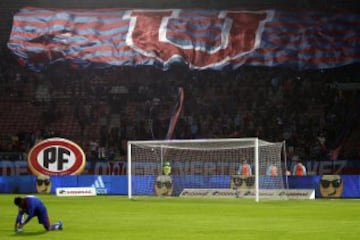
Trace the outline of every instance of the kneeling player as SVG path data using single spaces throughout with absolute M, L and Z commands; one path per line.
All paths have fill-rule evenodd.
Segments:
M 63 225 L 62 220 L 56 223 L 51 225 L 48 215 L 46 206 L 44 204 L 40 199 L 34 196 L 28 196 L 24 197 L 18 197 L 14 198 L 14 205 L 18 206 L 19 210 L 17 214 L 15 225 L 15 232 L 22 232 L 24 227 L 35 215 L 38 219 L 39 224 L 42 224 L 47 231 L 56 230 L 62 230 Z M 28 216 L 24 218 L 25 214 Z

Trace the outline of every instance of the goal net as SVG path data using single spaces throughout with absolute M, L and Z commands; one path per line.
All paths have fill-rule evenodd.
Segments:
M 230 138 L 226 139 L 167 140 L 152 141 L 128 141 L 128 196 L 139 195 L 199 197 L 230 197 L 253 198 L 257 201 L 263 198 L 277 198 L 286 199 L 285 188 L 286 177 L 284 171 L 286 164 L 284 154 L 285 142 L 269 142 L 254 138 Z

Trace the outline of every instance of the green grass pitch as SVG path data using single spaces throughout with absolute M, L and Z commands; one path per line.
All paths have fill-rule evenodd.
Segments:
M 46 203 L 51 221 L 63 220 L 65 228 L 61 231 L 45 232 L 42 226 L 34 219 L 24 227 L 24 233 L 14 234 L 14 223 L 17 209 L 13 203 L 13 198 L 18 195 L 0 194 L 0 201 L 1 212 L 0 221 L 0 240 L 16 239 L 87 240 L 93 239 L 100 240 L 111 240 L 115 239 L 134 240 L 166 239 L 172 240 L 183 239 L 190 240 L 259 239 L 263 240 L 268 239 L 304 240 L 317 239 L 331 240 L 338 239 L 360 239 L 360 201 L 355 199 L 331 200 L 292 200 L 266 201 L 257 203 L 253 200 L 237 199 L 206 199 L 139 197 L 130 200 L 125 196 L 67 197 L 57 197 L 53 195 L 41 195 L 40 198 Z

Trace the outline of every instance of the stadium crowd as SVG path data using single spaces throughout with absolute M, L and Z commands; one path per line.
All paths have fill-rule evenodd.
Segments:
M 346 66 L 338 69 L 298 71 L 294 69 L 279 68 L 243 67 L 236 70 L 216 71 L 211 70 L 201 71 L 190 70 L 183 66 L 175 66 L 168 71 L 164 71 L 151 67 L 113 67 L 104 69 L 84 68 L 63 63 L 48 66 L 41 72 L 33 72 L 19 65 L 5 48 L 0 51 L 0 149 L 3 158 L 14 152 L 24 155 L 39 141 L 52 136 L 68 138 L 79 143 L 84 149 L 89 160 L 123 160 L 126 155 L 126 141 L 131 140 L 164 139 L 176 100 L 178 87 L 183 87 L 185 95 L 184 107 L 173 138 L 185 139 L 204 138 L 257 137 L 269 141 L 286 141 L 288 160 L 317 161 L 329 160 L 334 158 L 359 161 L 359 121 L 358 110 L 360 105 L 358 65 Z

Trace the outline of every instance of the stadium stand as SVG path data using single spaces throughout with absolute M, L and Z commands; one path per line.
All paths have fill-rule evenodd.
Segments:
M 244 67 L 234 71 L 191 71 L 178 66 L 166 72 L 149 67 L 96 69 L 77 70 L 65 65 L 58 64 L 40 73 L 34 73 L 19 66 L 3 44 L 1 51 L 0 100 L 0 152 L 26 152 L 40 139 L 52 136 L 66 137 L 80 143 L 91 158 L 90 141 L 96 141 L 103 154 L 95 154 L 106 159 L 115 151 L 113 158 L 122 159 L 126 156 L 126 140 L 160 139 L 165 136 L 170 115 L 174 102 L 174 94 L 176 87 L 181 86 L 185 88 L 185 107 L 175 132 L 175 138 L 252 137 L 259 137 L 268 141 L 281 141 L 285 139 L 287 143 L 289 160 L 295 155 L 303 162 L 329 160 L 331 151 L 341 143 L 343 147 L 337 154 L 338 159 L 352 160 L 344 173 L 360 173 L 359 155 L 360 137 L 359 116 L 353 114 L 359 107 L 359 88 L 352 90 L 345 90 L 338 87 L 340 83 L 359 83 L 359 63 L 336 69 L 299 72 L 295 70 L 278 68 Z M 6 8 L 0 4 L 0 15 L 4 21 L 0 24 L 1 40 L 5 44 L 11 25 L 11 17 L 16 10 L 30 2 L 21 0 Z M 120 96 L 109 97 L 112 89 L 120 86 L 126 88 L 128 92 Z M 105 6 L 111 1 L 102 1 L 101 6 L 99 1 L 91 1 L 92 8 Z M 140 1 L 124 1 L 124 7 L 140 5 Z M 336 1 L 335 7 L 348 8 L 347 2 Z M 35 1 L 34 6 L 49 7 L 46 1 Z M 68 1 L 72 3 L 65 6 L 85 7 L 78 1 Z M 168 7 L 167 1 L 158 1 L 157 7 Z M 237 6 L 238 1 L 229 1 L 227 7 Z M 210 6 L 221 7 L 217 1 L 210 1 Z M 303 7 L 308 7 L 306 1 L 297 1 Z M 257 4 L 245 7 L 269 7 Z M 161 100 L 154 105 L 154 99 Z M 184 1 L 190 6 L 192 1 Z M 204 1 L 199 1 L 200 8 Z

